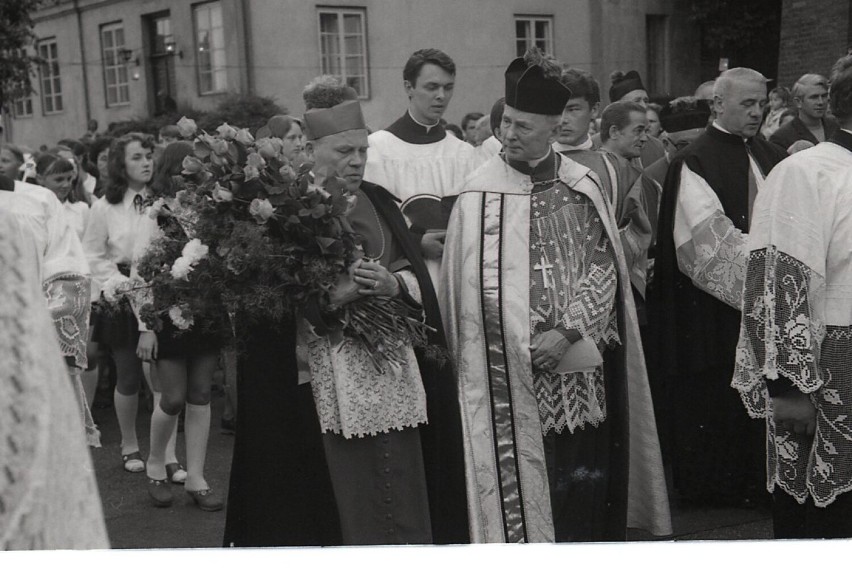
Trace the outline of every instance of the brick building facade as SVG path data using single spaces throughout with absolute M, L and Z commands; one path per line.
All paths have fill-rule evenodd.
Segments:
M 852 46 L 852 0 L 783 0 L 778 79 L 778 84 L 789 87 L 803 74 L 812 72 L 828 75 L 832 64 Z

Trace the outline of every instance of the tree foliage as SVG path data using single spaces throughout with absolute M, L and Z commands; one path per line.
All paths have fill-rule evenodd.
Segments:
M 781 0 L 692 0 L 689 18 L 703 29 L 702 40 L 708 51 L 720 53 L 742 53 L 755 49 L 765 48 L 766 32 L 780 28 Z
M 5 110 L 15 100 L 29 95 L 33 92 L 31 78 L 34 72 L 34 66 L 41 61 L 30 48 L 36 40 L 31 15 L 41 4 L 41 0 L 0 0 L 0 108 Z

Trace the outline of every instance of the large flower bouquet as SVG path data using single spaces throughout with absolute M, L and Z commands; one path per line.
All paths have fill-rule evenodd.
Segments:
M 191 330 L 228 339 L 235 336 L 234 319 L 249 322 L 277 321 L 304 315 L 307 310 L 320 315 L 324 326 L 364 345 L 378 367 L 388 361 L 397 361 L 402 343 L 425 346 L 428 326 L 401 300 L 369 297 L 339 307 L 330 303 L 328 290 L 344 279 L 362 256 L 358 237 L 346 219 L 356 199 L 334 175 L 318 181 L 309 175 L 310 163 L 294 167 L 283 155 L 283 142 L 276 138 L 254 139 L 247 129 L 236 129 L 224 123 L 214 135 L 197 129 L 193 121 L 183 118 L 178 124 L 185 138 L 192 138 L 195 152 L 184 159 L 182 173 L 174 179 L 175 195 L 158 197 L 149 204 L 149 215 L 157 220 L 160 231 L 137 264 L 138 278 L 109 283 L 105 292 L 108 300 L 130 295 L 148 329 L 160 331 L 167 326 L 179 333 Z

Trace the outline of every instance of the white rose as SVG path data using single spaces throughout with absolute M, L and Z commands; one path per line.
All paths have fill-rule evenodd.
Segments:
M 192 270 L 192 266 L 188 259 L 183 256 L 177 259 L 176 259 L 170 271 L 173 278 L 177 280 L 187 280 L 189 274 Z

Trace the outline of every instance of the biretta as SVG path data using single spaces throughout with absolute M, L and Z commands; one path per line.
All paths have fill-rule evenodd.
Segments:
M 638 71 L 632 70 L 623 75 L 621 80 L 612 84 L 609 90 L 610 100 L 612 102 L 617 102 L 625 95 L 635 90 L 645 90 L 645 89 Z
M 505 72 L 505 85 L 506 97 L 505 104 L 519 111 L 545 115 L 560 115 L 571 96 L 571 91 L 559 81 L 558 77 L 547 77 L 540 65 L 528 65 L 524 58 L 517 58 L 508 67 Z
M 329 108 L 315 108 L 305 111 L 304 118 L 306 130 L 306 137 L 310 140 L 316 140 L 332 134 L 359 129 L 367 129 L 359 101 L 349 100 Z
M 703 128 L 707 126 L 711 112 L 708 101 L 691 97 L 682 97 L 672 101 L 663 108 L 659 114 L 660 123 L 664 131 L 671 133 L 698 128 Z

